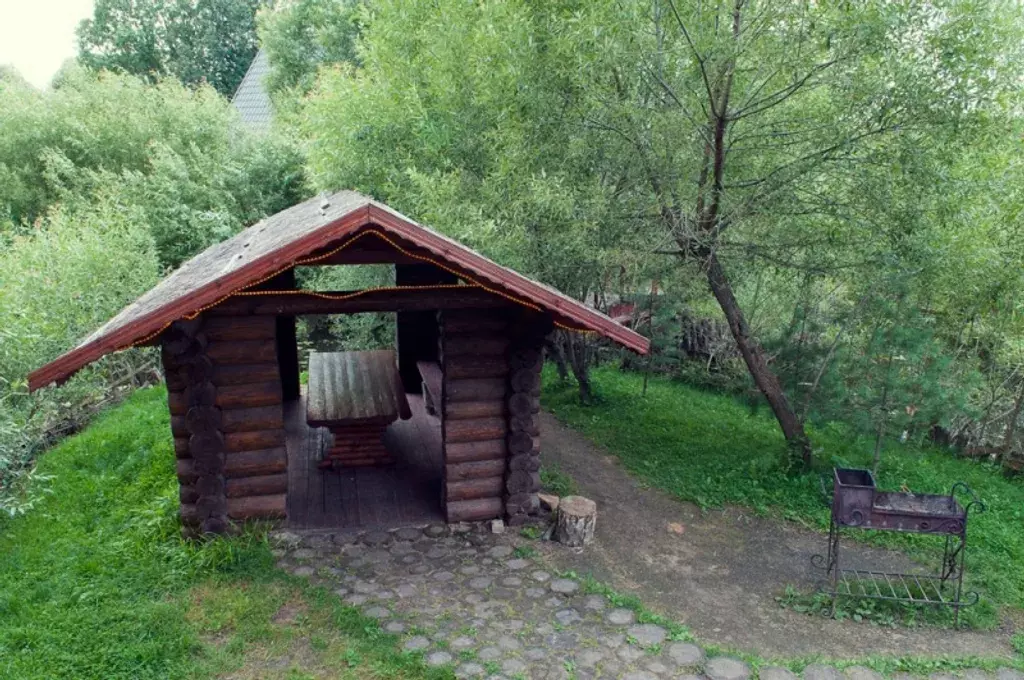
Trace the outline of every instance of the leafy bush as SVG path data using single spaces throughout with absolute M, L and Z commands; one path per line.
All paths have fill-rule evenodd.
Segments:
M 108 197 L 86 206 L 56 208 L 31 233 L 13 238 L 10 248 L 0 255 L 0 390 L 0 456 L 0 509 L 11 513 L 26 508 L 24 494 L 31 457 L 55 438 L 80 428 L 86 417 L 119 392 L 118 387 L 136 384 L 152 361 L 151 353 L 135 352 L 122 354 L 83 372 L 63 387 L 40 395 L 27 395 L 26 374 L 71 347 L 156 282 L 159 269 L 154 243 L 137 211 Z

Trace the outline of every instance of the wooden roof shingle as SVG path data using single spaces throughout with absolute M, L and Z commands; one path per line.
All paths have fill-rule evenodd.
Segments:
M 647 353 L 650 343 L 645 337 L 552 288 L 521 275 L 357 192 L 341 191 L 326 197 L 315 197 L 262 220 L 229 239 L 211 247 L 192 258 L 67 353 L 28 375 L 31 391 L 64 380 L 91 362 L 152 336 L 172 322 L 207 308 L 232 294 L 291 267 L 304 258 L 369 226 L 419 249 L 463 277 L 485 285 L 524 304 L 550 312 L 558 322 L 571 329 L 596 332 L 636 352 Z

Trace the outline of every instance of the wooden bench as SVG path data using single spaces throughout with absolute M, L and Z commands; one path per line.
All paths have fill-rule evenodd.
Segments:
M 434 415 L 439 416 L 438 407 L 441 403 L 442 373 L 440 366 L 437 362 L 427 361 L 418 361 L 416 365 L 422 379 L 424 403 L 427 413 Z
M 333 442 L 320 464 L 321 469 L 337 469 L 342 467 L 380 465 L 393 462 L 384 445 L 383 436 L 389 424 L 399 418 L 410 419 L 412 414 L 398 373 L 394 351 L 387 350 L 353 352 L 310 353 L 306 422 L 312 427 L 328 427 L 333 435 Z

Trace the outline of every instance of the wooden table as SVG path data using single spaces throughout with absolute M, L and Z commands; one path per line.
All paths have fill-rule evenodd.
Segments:
M 310 353 L 307 405 L 307 423 L 312 427 L 328 427 L 333 435 L 333 441 L 320 464 L 321 469 L 389 464 L 393 462 L 384 445 L 383 436 L 388 426 L 398 418 L 410 419 L 411 411 L 402 386 L 394 350 L 315 352 Z

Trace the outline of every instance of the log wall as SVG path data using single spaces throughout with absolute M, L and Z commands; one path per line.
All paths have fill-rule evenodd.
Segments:
M 508 381 L 508 349 L 509 315 L 506 309 L 491 310 L 449 310 L 439 313 L 440 355 L 443 374 L 440 410 L 445 467 L 442 499 L 449 522 L 486 520 L 503 516 L 505 508 L 504 492 L 508 449 L 507 444 L 506 389 Z
M 524 310 L 516 313 L 511 323 L 507 356 L 508 381 L 505 399 L 508 456 L 504 488 L 504 509 L 509 526 L 522 525 L 539 512 L 540 475 L 539 404 L 544 337 L 553 329 L 550 317 Z
M 175 323 L 162 337 L 162 350 L 180 488 L 181 515 L 186 534 L 223 533 L 229 529 L 229 521 L 285 518 L 287 486 L 287 460 L 283 414 L 283 392 L 278 360 L 278 321 L 273 317 L 233 317 L 208 315 L 192 321 Z

